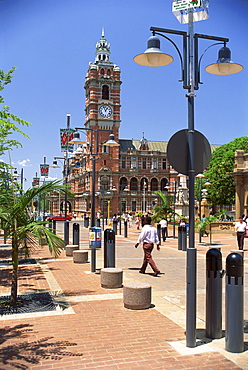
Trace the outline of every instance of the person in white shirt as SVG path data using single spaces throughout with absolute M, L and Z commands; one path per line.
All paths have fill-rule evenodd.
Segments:
M 162 238 L 164 242 L 166 241 L 167 231 L 167 220 L 163 217 L 161 221 L 160 220 L 159 224 L 161 228 Z
M 244 243 L 244 239 L 245 235 L 248 235 L 248 227 L 245 221 L 244 221 L 242 216 L 240 216 L 239 221 L 235 223 L 235 230 L 237 235 L 237 239 L 239 250 L 243 250 Z
M 153 276 L 157 276 L 160 272 L 160 271 L 157 267 L 153 259 L 151 254 L 154 246 L 154 243 L 157 244 L 157 250 L 160 250 L 159 241 L 156 228 L 154 228 L 151 224 L 151 218 L 152 217 L 146 216 L 144 221 L 145 221 L 144 227 L 143 227 L 141 232 L 138 238 L 138 240 L 135 245 L 136 249 L 142 241 L 143 242 L 143 246 L 144 256 L 143 263 L 141 267 L 139 272 L 143 274 L 145 274 L 146 268 L 148 264 L 149 263 L 154 272 Z

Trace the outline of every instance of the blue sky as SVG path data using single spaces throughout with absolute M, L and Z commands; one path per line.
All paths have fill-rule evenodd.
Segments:
M 111 60 L 120 67 L 122 83 L 121 92 L 121 122 L 120 138 L 126 139 L 130 138 L 139 139 L 144 135 L 148 140 L 168 141 L 176 131 L 187 128 L 187 100 L 180 80 L 180 65 L 176 52 L 171 44 L 164 39 L 161 40 L 161 49 L 175 58 L 174 62 L 168 66 L 156 68 L 141 67 L 133 62 L 134 56 L 145 51 L 147 40 L 150 36 L 150 26 L 162 27 L 187 31 L 188 26 L 180 24 L 172 13 L 170 0 L 145 0 L 139 1 L 127 0 L 123 1 L 109 0 L 102 1 L 70 0 L 0 0 L 1 27 L 0 48 L 0 68 L 6 72 L 13 66 L 17 66 L 12 83 L 8 85 L 4 91 L 5 104 L 11 107 L 11 112 L 33 124 L 24 130 L 32 139 L 19 138 L 24 146 L 12 152 L 12 161 L 19 171 L 24 165 L 24 175 L 27 180 L 25 188 L 29 187 L 45 155 L 48 163 L 52 163 L 54 156 L 61 156 L 59 136 L 59 128 L 66 128 L 66 115 L 71 113 L 71 127 L 82 126 L 84 122 L 85 95 L 83 86 L 88 63 L 94 61 L 96 42 L 100 39 L 103 26 L 106 38 L 111 45 Z M 203 84 L 197 92 L 195 103 L 195 129 L 203 133 L 211 144 L 225 144 L 238 137 L 247 135 L 248 123 L 248 0 L 210 0 L 209 19 L 194 23 L 195 32 L 215 36 L 228 37 L 233 61 L 243 65 L 245 70 L 239 74 L 228 76 L 219 76 L 208 74 L 203 68 L 209 64 L 216 62 L 219 46 L 212 47 L 204 56 L 202 62 L 201 77 Z M 208 40 L 199 40 L 199 55 L 211 44 Z M 61 177 L 61 170 L 50 169 L 51 177 Z M 179 36 L 171 36 L 180 48 L 183 42 Z

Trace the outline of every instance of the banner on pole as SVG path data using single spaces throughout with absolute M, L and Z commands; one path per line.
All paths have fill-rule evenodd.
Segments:
M 68 128 L 66 129 L 60 129 L 60 136 L 61 148 L 61 152 L 73 152 L 73 144 L 69 144 L 69 143 L 74 137 L 74 133 L 76 130 Z
M 189 22 L 189 11 L 193 11 L 193 20 L 194 22 L 208 19 L 209 15 L 208 12 L 209 4 L 209 0 L 172 0 L 172 12 L 181 24 L 185 24 Z
M 40 172 L 41 176 L 46 177 L 48 177 L 49 173 L 49 164 L 40 164 Z
M 32 186 L 35 187 L 35 186 L 39 186 L 39 184 L 40 178 L 36 178 L 38 177 L 34 178 L 33 179 Z

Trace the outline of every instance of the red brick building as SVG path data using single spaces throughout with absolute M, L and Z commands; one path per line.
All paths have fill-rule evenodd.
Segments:
M 119 139 L 121 96 L 121 69 L 110 61 L 110 45 L 107 41 L 103 31 L 101 39 L 97 42 L 95 61 L 89 65 L 85 80 L 85 125 L 81 133 L 81 137 L 85 136 L 85 143 L 78 146 L 69 159 L 69 173 L 68 180 L 74 193 L 74 199 L 70 201 L 69 210 L 79 215 L 85 212 L 90 212 L 91 206 L 92 182 L 92 152 L 95 162 L 95 188 L 96 192 L 95 203 L 96 212 L 101 211 L 106 215 L 108 202 L 110 205 L 110 214 L 126 212 L 148 211 L 153 208 L 159 197 L 153 192 L 157 190 L 165 191 L 165 185 L 170 187 L 169 191 L 174 189 L 174 183 L 177 178 L 177 174 L 168 163 L 166 155 L 167 142 L 148 141 L 144 137 L 139 140 L 125 139 Z M 109 133 L 114 134 L 115 140 L 120 144 L 117 148 L 104 146 L 109 137 Z

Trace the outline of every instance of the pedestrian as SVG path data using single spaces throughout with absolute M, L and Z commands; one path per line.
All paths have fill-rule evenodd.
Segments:
M 248 235 L 248 227 L 245 221 L 244 221 L 242 216 L 240 216 L 238 222 L 236 222 L 235 227 L 235 231 L 237 235 L 237 241 L 239 249 L 239 250 L 243 250 L 244 242 L 244 237 Z
M 138 214 L 135 218 L 135 222 L 137 229 L 138 231 L 140 227 L 141 220 L 139 215 Z
M 167 231 L 167 220 L 163 217 L 161 221 L 160 220 L 159 224 L 161 228 L 161 230 L 162 238 L 164 242 L 166 241 Z
M 203 225 L 203 228 L 201 232 L 202 234 L 203 237 L 205 233 L 208 237 L 208 233 L 209 234 L 206 230 L 206 217 L 204 213 L 202 216 L 202 217 L 201 221 Z
M 129 213 L 128 218 L 129 228 L 131 228 L 133 223 L 133 218 L 132 213 Z
M 157 267 L 151 255 L 154 245 L 156 243 L 157 247 L 158 252 L 160 250 L 159 241 L 156 228 L 151 225 L 151 217 L 147 215 L 144 219 L 144 223 L 145 223 L 139 236 L 136 245 L 135 243 L 135 248 L 137 248 L 142 241 L 143 243 L 143 247 L 144 255 L 142 267 L 141 267 L 139 272 L 143 274 L 145 274 L 146 268 L 148 264 L 149 263 L 154 272 L 153 276 L 157 276 L 160 272 L 160 271 Z

